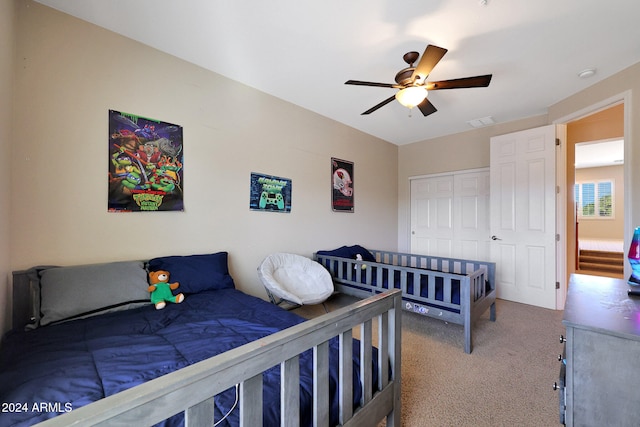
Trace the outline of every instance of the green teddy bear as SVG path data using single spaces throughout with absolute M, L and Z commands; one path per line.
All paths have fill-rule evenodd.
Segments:
M 166 302 L 181 303 L 184 299 L 184 295 L 180 293 L 174 296 L 172 292 L 180 286 L 178 282 L 171 284 L 169 283 L 169 271 L 161 270 L 149 273 L 150 285 L 147 290 L 151 293 L 151 301 L 155 306 L 156 309 L 162 309 L 166 306 Z

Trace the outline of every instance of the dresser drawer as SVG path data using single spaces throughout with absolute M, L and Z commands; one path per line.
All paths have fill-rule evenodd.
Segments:
M 557 385 L 557 390 L 559 394 L 559 422 L 564 425 L 566 424 L 565 418 L 566 414 L 566 366 L 563 361 L 560 371 L 559 378 Z

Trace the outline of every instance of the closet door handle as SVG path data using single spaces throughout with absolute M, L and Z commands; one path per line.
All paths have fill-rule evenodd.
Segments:
M 496 237 L 498 236 L 493 235 L 492 237 L 491 235 L 491 239 L 495 241 L 496 240 L 501 240 L 503 239 Z

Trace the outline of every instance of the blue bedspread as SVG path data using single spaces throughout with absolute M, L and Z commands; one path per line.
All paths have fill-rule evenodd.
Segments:
M 3 341 L 0 358 L 0 403 L 5 410 L 0 415 L 0 426 L 27 426 L 134 386 L 304 321 L 301 317 L 232 288 L 189 295 L 182 304 L 171 304 L 161 311 L 149 306 L 40 328 L 33 331 L 9 333 Z M 264 425 L 280 425 L 279 370 L 278 366 L 264 373 Z M 301 425 L 311 425 L 311 414 L 308 408 L 312 397 L 311 351 L 301 356 Z M 231 408 L 236 396 L 234 387 L 216 398 L 216 421 Z M 335 391 L 337 382 L 337 340 L 331 342 L 331 389 Z M 354 382 L 359 382 L 358 346 L 354 346 Z M 337 424 L 337 393 L 332 392 L 332 424 Z M 183 417 L 180 413 L 162 424 L 168 426 L 183 425 Z M 220 426 L 238 425 L 238 408 Z M 354 388 L 354 403 L 360 400 L 359 386 Z

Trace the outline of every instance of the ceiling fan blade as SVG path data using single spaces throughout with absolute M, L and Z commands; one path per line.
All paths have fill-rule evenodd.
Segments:
M 427 77 L 435 66 L 442 58 L 446 54 L 448 50 L 437 46 L 431 45 L 427 45 L 426 49 L 421 58 L 413 73 L 412 78 L 414 81 L 417 80 L 421 81 L 427 78 Z
M 398 85 L 391 84 L 387 83 L 383 83 L 371 82 L 353 80 L 349 80 L 344 83 L 347 84 L 352 85 L 369 86 L 380 87 L 391 88 L 398 87 Z
M 433 104 L 426 98 L 417 106 L 423 114 L 425 116 L 427 116 L 436 112 L 437 110 Z
M 367 115 L 373 112 L 387 104 L 391 102 L 395 99 L 395 95 L 392 95 L 392 96 L 383 101 L 366 111 L 360 114 L 363 115 Z
M 433 82 L 429 82 L 425 85 L 427 90 L 434 90 L 451 89 L 462 88 L 485 87 L 489 86 L 492 76 L 491 74 L 487 75 L 483 75 L 471 77 L 448 80 Z

